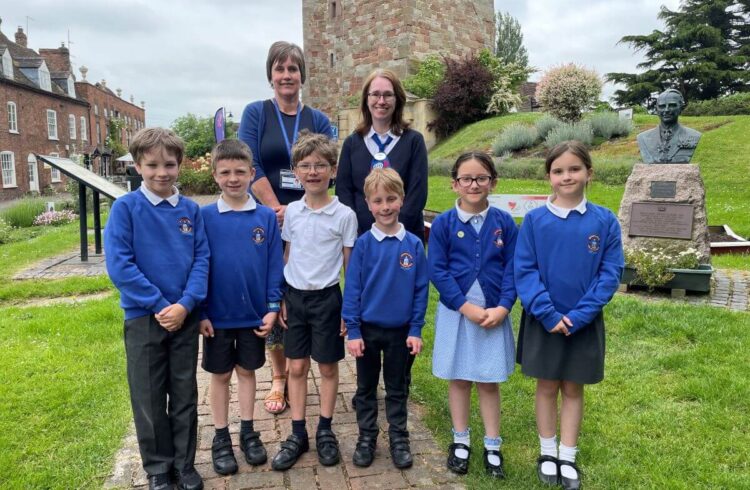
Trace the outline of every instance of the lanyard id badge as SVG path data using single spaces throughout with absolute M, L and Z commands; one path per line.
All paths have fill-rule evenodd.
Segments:
M 290 190 L 304 190 L 301 184 L 295 175 L 294 172 L 288 169 L 280 169 L 280 185 L 281 189 Z
M 275 99 L 272 100 L 277 117 L 280 129 L 284 140 L 289 158 L 291 169 L 291 149 L 296 141 L 299 129 L 299 125 L 301 113 L 301 103 L 298 102 L 292 136 L 291 143 L 287 133 L 279 107 Z
M 390 163 L 387 158 L 387 154 L 385 152 L 386 147 L 392 142 L 393 138 L 389 135 L 385 142 L 382 142 L 379 138 L 377 134 L 373 134 L 372 138 L 378 147 L 379 151 L 373 155 L 373 159 L 370 165 L 372 170 L 380 168 L 386 168 L 390 167 Z

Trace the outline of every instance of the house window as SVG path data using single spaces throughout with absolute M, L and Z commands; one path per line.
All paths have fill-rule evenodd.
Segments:
M 44 62 L 39 69 L 39 80 L 40 88 L 48 91 L 52 91 L 51 84 L 51 80 L 49 70 Z
M 51 182 L 53 183 L 57 183 L 61 182 L 61 175 L 59 169 L 58 169 L 54 167 L 50 166 L 51 170 Z M 50 156 L 59 158 L 59 153 L 51 152 Z M 30 164 L 31 162 L 31 156 L 29 162 Z
M 47 113 L 48 135 L 48 139 L 54 140 L 58 140 L 57 124 L 56 111 L 47 109 Z
M 2 168 L 2 179 L 4 188 L 15 187 L 17 186 L 16 181 L 16 174 L 15 170 L 14 153 L 12 152 L 6 151 L 4 152 L 0 152 L 0 161 Z
M 2 56 L 2 63 L 3 73 L 4 77 L 8 78 L 12 80 L 13 78 L 13 67 L 12 60 L 11 56 L 9 52 L 6 48 Z
M 98 105 L 95 104 L 94 107 L 94 113 L 97 117 L 99 114 Z
M 101 136 L 100 138 L 101 132 L 100 125 L 99 121 L 97 121 L 96 126 L 96 136 L 97 144 L 100 144 L 101 142 Z
M 104 108 L 103 111 L 104 117 L 106 118 L 108 117 L 108 113 L 107 108 Z
M 86 120 L 84 116 L 80 116 L 80 129 L 81 139 L 82 141 L 86 141 L 88 140 Z
M 74 82 L 72 76 L 69 76 L 67 80 L 67 87 L 68 95 L 71 97 L 75 98 L 76 96 Z
M 75 140 L 76 138 L 76 119 L 75 115 L 71 114 L 69 116 L 69 136 L 71 140 Z
M 12 133 L 18 133 L 17 113 L 16 106 L 15 102 L 7 102 L 8 121 L 9 131 Z

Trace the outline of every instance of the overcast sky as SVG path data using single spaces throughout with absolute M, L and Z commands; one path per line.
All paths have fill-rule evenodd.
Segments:
M 137 104 L 145 100 L 147 125 L 169 126 L 175 118 L 190 112 L 201 115 L 211 115 L 219 106 L 226 106 L 238 119 L 246 102 L 271 96 L 264 65 L 268 47 L 273 41 L 281 39 L 302 44 L 302 0 L 37 0 L 9 1 L 0 10 L 2 32 L 12 40 L 18 26 L 28 27 L 28 46 L 33 49 L 57 47 L 70 36 L 72 60 L 77 78 L 82 79 L 77 67 L 88 66 L 88 81 L 107 80 L 108 88 L 122 88 L 125 100 L 133 93 Z M 543 71 L 558 64 L 573 62 L 592 68 L 601 75 L 614 71 L 633 72 L 641 57 L 626 46 L 615 45 L 623 35 L 646 34 L 663 27 L 656 17 L 661 5 L 676 9 L 680 0 L 495 0 L 495 9 L 509 12 L 521 22 L 530 64 Z M 611 95 L 613 89 L 605 86 L 605 96 Z

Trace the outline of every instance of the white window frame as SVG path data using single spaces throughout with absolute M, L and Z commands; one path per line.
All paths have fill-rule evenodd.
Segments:
M 76 138 L 76 119 L 75 115 L 71 114 L 69 114 L 68 122 L 69 124 L 69 136 L 71 140 L 75 140 Z
M 97 117 L 99 114 L 98 106 L 96 103 L 94 106 L 94 113 Z
M 97 144 L 100 144 L 101 142 L 101 130 L 99 121 L 97 121 L 96 124 L 96 136 L 97 136 L 96 140 Z
M 5 52 L 3 53 L 2 60 L 3 75 L 7 78 L 12 80 L 14 79 L 12 58 L 10 54 L 8 49 L 6 48 Z
M 9 101 L 8 100 L 7 105 L 9 132 L 12 133 L 18 134 L 18 122 L 17 107 L 15 102 Z
M 52 91 L 50 73 L 46 65 L 46 63 L 42 63 L 38 70 L 39 76 L 39 84 L 41 88 L 47 91 Z
M 71 97 L 76 98 L 76 94 L 75 89 L 74 80 L 72 76 L 69 76 L 67 80 L 68 95 Z
M 57 118 L 56 111 L 51 109 L 47 109 L 47 121 L 48 135 L 48 139 L 53 140 L 58 140 L 58 135 Z
M 88 141 L 88 134 L 86 120 L 85 116 L 81 116 L 80 119 L 80 130 L 81 140 L 84 141 Z
M 61 177 L 60 170 L 50 165 L 51 173 L 51 183 L 57 183 L 61 182 Z M 59 158 L 59 153 L 54 152 L 50 152 L 50 156 Z
M 103 110 L 104 117 L 107 118 L 108 116 L 108 112 L 106 106 Z
M 9 151 L 0 152 L 0 165 L 2 173 L 2 180 L 3 188 L 13 188 L 17 187 L 15 163 L 14 153 Z

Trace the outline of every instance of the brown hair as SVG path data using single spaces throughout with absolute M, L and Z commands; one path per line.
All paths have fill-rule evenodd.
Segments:
M 223 160 L 240 160 L 252 166 L 253 162 L 252 152 L 247 144 L 240 140 L 232 139 L 226 139 L 215 145 L 211 153 L 211 161 L 212 169 L 215 171 L 217 167 L 217 162 Z
M 552 163 L 564 153 L 569 152 L 579 158 L 589 171 L 592 167 L 592 161 L 586 145 L 579 141 L 575 140 L 570 140 L 559 143 L 551 149 L 547 155 L 545 162 L 545 170 L 546 174 L 550 173 Z
M 170 129 L 155 127 L 141 129 L 135 135 L 129 146 L 129 150 L 135 163 L 139 164 L 144 157 L 146 152 L 156 148 L 161 148 L 174 155 L 179 166 L 182 162 L 184 151 L 184 141 Z
M 269 49 L 266 64 L 267 78 L 270 84 L 272 77 L 272 69 L 275 63 L 282 63 L 289 59 L 296 63 L 300 71 L 302 85 L 306 79 L 306 70 L 304 52 L 298 45 L 284 41 L 278 41 L 273 43 Z
M 464 153 L 459 156 L 451 170 L 451 175 L 452 179 L 456 179 L 461 165 L 467 161 L 472 160 L 478 161 L 488 172 L 493 180 L 497 179 L 498 174 L 491 157 L 487 153 L 480 151 L 470 151 Z
M 365 197 L 367 198 L 377 190 L 378 186 L 382 186 L 385 191 L 398 194 L 403 199 L 405 194 L 403 182 L 398 172 L 391 168 L 378 168 L 372 170 L 366 178 L 364 182 L 364 189 Z
M 401 135 L 404 130 L 408 129 L 409 123 L 403 119 L 403 112 L 406 102 L 406 93 L 398 77 L 392 70 L 386 69 L 377 69 L 369 75 L 365 81 L 362 89 L 360 106 L 362 119 L 355 130 L 359 134 L 364 137 L 370 129 L 372 125 L 372 117 L 368 105 L 368 95 L 370 86 L 374 79 L 379 77 L 384 78 L 390 81 L 393 87 L 396 99 L 395 104 L 395 109 L 391 121 L 391 131 L 396 135 Z
M 313 133 L 307 130 L 302 130 L 299 134 L 297 140 L 292 148 L 292 164 L 295 166 L 302 160 L 315 152 L 333 167 L 337 165 L 338 146 L 325 135 L 317 133 Z

